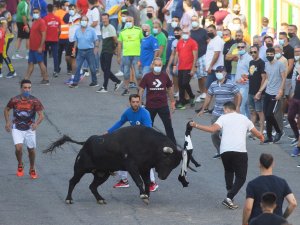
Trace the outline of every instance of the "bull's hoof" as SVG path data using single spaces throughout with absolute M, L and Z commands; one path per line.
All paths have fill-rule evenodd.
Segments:
M 97 200 L 97 203 L 101 205 L 106 204 L 107 204 L 105 200 Z
M 71 199 L 66 199 L 65 202 L 67 204 L 73 204 L 75 202 Z

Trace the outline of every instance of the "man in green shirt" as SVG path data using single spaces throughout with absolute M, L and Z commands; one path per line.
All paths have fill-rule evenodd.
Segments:
M 139 74 L 138 65 L 140 53 L 141 40 L 144 38 L 141 28 L 133 25 L 134 21 L 133 17 L 129 16 L 126 17 L 126 22 L 124 28 L 120 33 L 118 39 L 118 45 L 117 60 L 120 65 L 121 61 L 121 49 L 122 51 L 122 62 L 124 66 L 124 81 L 125 89 L 123 93 L 122 94 L 123 96 L 128 95 L 130 94 L 128 88 L 130 76 L 130 69 L 133 68 L 135 76 L 138 82 L 138 84 L 141 79 L 141 75 Z
M 159 49 L 158 57 L 162 58 L 162 60 L 163 66 L 162 71 L 166 71 L 166 57 L 167 43 L 167 39 L 165 35 L 162 31 L 162 25 L 160 21 L 159 20 L 155 20 L 153 24 L 153 32 L 155 37 L 158 41 Z
M 17 38 L 16 51 L 15 55 L 12 56 L 12 59 L 19 59 L 23 58 L 20 54 L 19 56 L 19 51 L 21 44 L 22 40 L 25 39 L 26 41 L 26 48 L 28 53 L 29 41 L 29 35 L 30 31 L 28 21 L 29 23 L 29 17 L 30 13 L 29 0 L 21 0 L 18 4 L 17 9 L 17 13 L 16 20 L 18 31 Z M 28 57 L 27 55 L 26 58 Z
M 153 6 L 148 6 L 147 9 L 147 14 L 146 14 L 148 18 L 148 21 L 147 19 L 146 24 L 148 24 L 150 27 L 151 33 L 153 36 L 153 24 L 154 26 L 153 22 L 157 19 L 156 18 Z

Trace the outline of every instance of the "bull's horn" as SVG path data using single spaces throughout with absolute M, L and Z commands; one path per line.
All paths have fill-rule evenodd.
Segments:
M 164 147 L 163 150 L 164 153 L 167 153 L 172 154 L 173 153 L 173 149 L 169 147 Z

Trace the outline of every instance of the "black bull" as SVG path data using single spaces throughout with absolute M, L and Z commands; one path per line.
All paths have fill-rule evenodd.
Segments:
M 113 172 L 121 170 L 128 171 L 140 191 L 140 198 L 146 203 L 148 203 L 150 194 L 149 190 L 150 184 L 150 169 L 155 168 L 159 179 L 164 180 L 168 177 L 172 170 L 178 166 L 182 158 L 182 151 L 177 150 L 177 146 L 167 137 L 154 129 L 141 126 L 132 126 L 122 128 L 113 133 L 100 136 L 94 135 L 90 137 L 84 142 L 78 142 L 73 140 L 66 135 L 52 144 L 48 149 L 44 150 L 44 153 L 53 152 L 56 147 L 59 147 L 66 142 L 71 142 L 83 145 L 75 160 L 74 169 L 74 176 L 70 179 L 68 193 L 66 199 L 66 203 L 73 204 L 72 193 L 74 188 L 86 172 L 94 174 L 94 179 L 89 187 L 99 204 L 106 204 L 104 198 L 98 193 L 97 188 L 106 181 Z

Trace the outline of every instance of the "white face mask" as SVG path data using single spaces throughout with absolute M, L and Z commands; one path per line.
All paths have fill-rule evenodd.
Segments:
M 193 28 L 197 28 L 199 25 L 200 24 L 196 21 L 193 21 L 191 24 Z
M 162 67 L 154 66 L 153 69 L 155 73 L 160 73 L 162 69 Z
M 188 40 L 189 39 L 189 35 L 187 34 L 183 34 L 182 37 L 184 40 Z
M 69 12 L 70 16 L 74 16 L 75 15 L 75 11 L 73 10 L 69 10 Z
M 275 56 L 276 59 L 278 59 L 283 55 L 280 53 L 276 53 Z
M 125 24 L 125 28 L 132 28 L 133 25 L 132 22 L 126 22 Z
M 218 80 L 222 80 L 224 77 L 223 73 L 222 72 L 218 72 L 216 73 L 216 77 Z
M 172 21 L 171 24 L 172 28 L 176 28 L 178 26 L 178 22 L 174 21 Z
M 40 17 L 38 13 L 33 13 L 33 19 L 37 20 L 38 18 L 39 20 L 39 16 Z
M 88 22 L 86 21 L 81 21 L 80 23 L 82 27 L 87 27 Z

